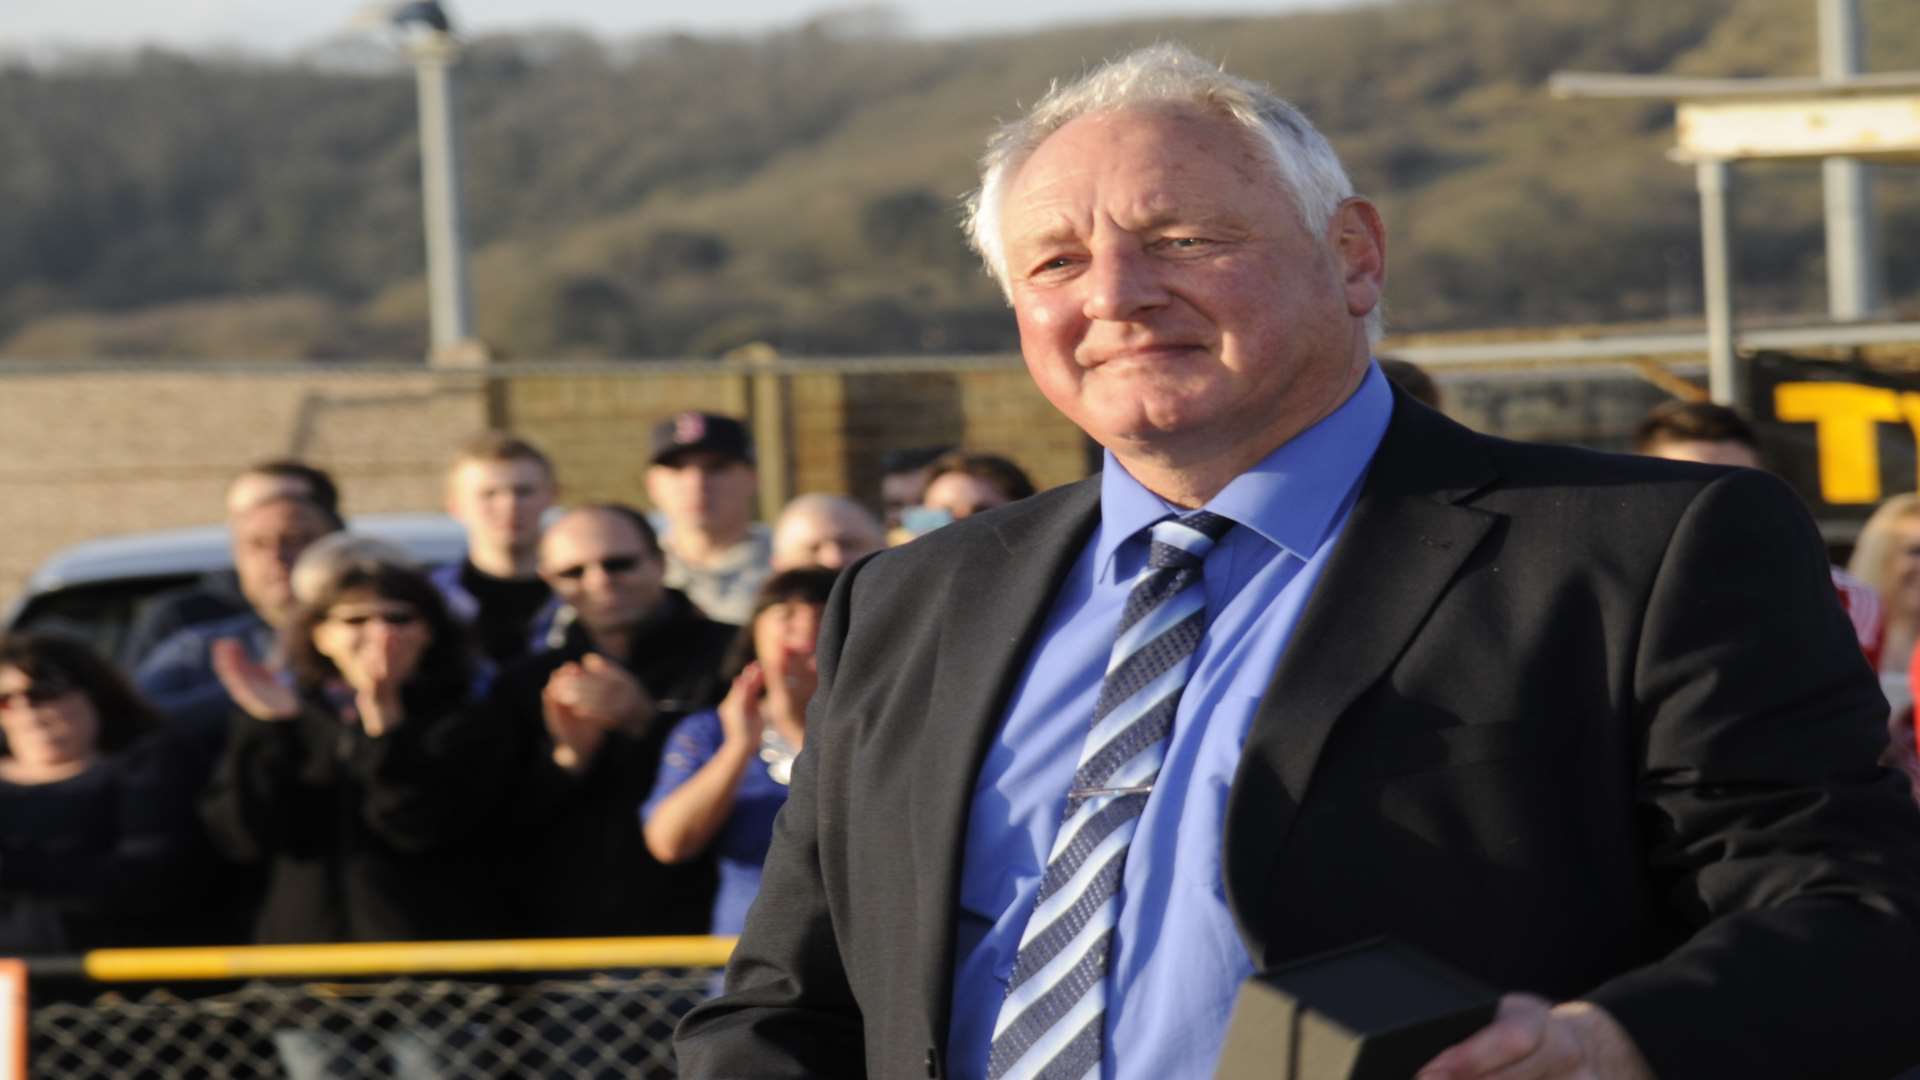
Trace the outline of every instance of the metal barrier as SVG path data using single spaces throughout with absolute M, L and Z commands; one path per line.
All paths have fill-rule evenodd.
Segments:
M 675 1075 L 670 1036 L 680 1017 L 711 991 L 733 943 L 731 938 L 625 938 L 101 951 L 74 958 L 29 959 L 23 967 L 31 1006 L 7 1016 L 0 1044 L 25 1047 L 24 1057 L 0 1061 L 0 1078 L 26 1076 L 65 1080 L 185 1080 L 189 1078 L 385 1078 L 452 1080 L 511 1077 L 670 1078 Z M 0 1006 L 4 1004 L 5 968 L 0 966 Z

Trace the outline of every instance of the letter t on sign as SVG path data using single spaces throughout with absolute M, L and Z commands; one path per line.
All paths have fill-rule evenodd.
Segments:
M 1876 425 L 1880 423 L 1898 423 L 1909 420 L 1898 391 L 1843 382 L 1783 383 L 1774 389 L 1774 415 L 1781 422 L 1814 422 L 1822 499 L 1831 505 L 1876 503 L 1882 495 Z

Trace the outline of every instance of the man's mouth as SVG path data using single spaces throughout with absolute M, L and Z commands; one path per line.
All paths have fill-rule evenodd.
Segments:
M 1089 369 L 1111 366 L 1121 368 L 1137 365 L 1151 365 L 1165 362 L 1188 354 L 1198 349 L 1197 345 L 1181 342 L 1147 342 L 1115 348 L 1102 349 L 1084 354 L 1079 360 L 1080 366 Z

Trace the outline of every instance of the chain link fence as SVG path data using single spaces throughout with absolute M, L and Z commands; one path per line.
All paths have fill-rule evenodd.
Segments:
M 675 1076 L 670 1037 L 679 1019 L 714 985 L 714 969 L 643 970 L 516 982 L 399 979 L 345 983 L 255 983 L 199 998 L 160 988 L 132 996 L 108 992 L 88 1001 L 49 1004 L 32 1009 L 30 1025 L 30 1076 L 50 1080 L 185 1080 L 211 1077 L 448 1080 L 509 1077 L 668 1078 Z
M 679 1019 L 715 989 L 729 939 L 580 939 L 571 941 L 104 951 L 77 958 L 28 963 L 10 981 L 30 986 L 31 1010 L 10 1020 L 8 1035 L 27 1043 L 26 1076 L 51 1080 L 180 1080 L 278 1078 L 293 1080 L 494 1080 L 506 1077 L 566 1077 L 587 1080 L 665 1080 L 676 1075 L 670 1039 Z M 18 1076 L 18 1064 L 0 1061 L 0 1080 Z

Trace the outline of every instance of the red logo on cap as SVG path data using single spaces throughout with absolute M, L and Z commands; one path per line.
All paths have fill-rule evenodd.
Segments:
M 701 442 L 706 433 L 705 417 L 698 413 L 682 413 L 676 418 L 674 439 L 676 443 L 689 444 Z

